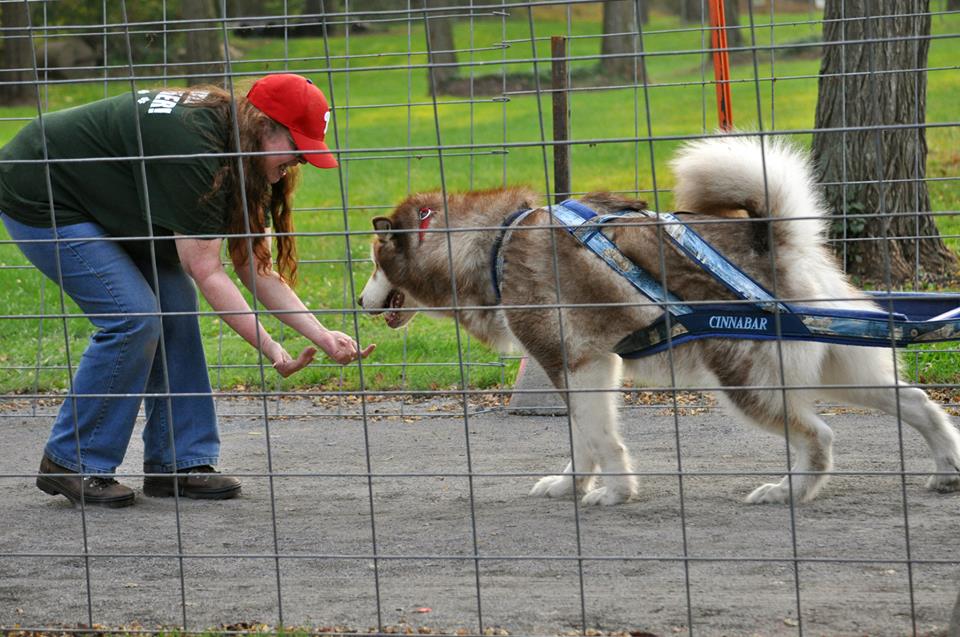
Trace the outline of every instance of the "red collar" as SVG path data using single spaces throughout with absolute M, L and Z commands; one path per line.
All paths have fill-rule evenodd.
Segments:
M 434 213 L 434 211 L 426 206 L 419 209 L 419 243 L 422 244 L 425 236 L 425 231 L 429 226 Z

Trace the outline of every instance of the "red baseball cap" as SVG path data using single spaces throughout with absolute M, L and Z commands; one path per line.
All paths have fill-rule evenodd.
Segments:
M 300 75 L 283 73 L 270 75 L 255 82 L 247 94 L 247 99 L 259 110 L 277 122 L 288 128 L 298 149 L 303 152 L 303 158 L 311 164 L 320 168 L 333 168 L 338 166 L 338 162 L 324 141 L 327 127 L 331 115 L 324 93 L 308 79 Z M 321 154 L 308 151 L 328 151 Z

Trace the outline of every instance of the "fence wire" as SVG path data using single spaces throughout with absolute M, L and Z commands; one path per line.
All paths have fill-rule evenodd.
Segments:
M 112 511 L 45 497 L 32 486 L 49 426 L 65 399 L 117 397 L 108 391 L 77 393 L 72 379 L 96 320 L 116 316 L 87 314 L 25 259 L 14 241 L 0 229 L 0 273 L 6 302 L 0 312 L 0 422 L 6 437 L 0 480 L 10 508 L 0 542 L 0 628 L 8 633 L 242 633 L 290 628 L 322 633 L 665 635 L 771 634 L 960 634 L 950 622 L 957 593 L 956 495 L 923 489 L 929 470 L 921 437 L 902 427 L 914 408 L 899 386 L 832 377 L 828 385 L 786 381 L 804 360 L 787 340 L 774 340 L 775 362 L 760 382 L 747 374 L 684 379 L 687 343 L 658 354 L 664 381 L 605 385 L 603 374 L 576 381 L 575 343 L 559 347 L 558 380 L 568 400 L 615 400 L 633 463 L 601 475 L 605 488 L 629 477 L 640 486 L 629 503 L 595 508 L 557 486 L 557 499 L 526 495 L 529 487 L 569 462 L 564 479 L 591 482 L 596 468 L 577 466 L 583 430 L 521 352 L 498 352 L 468 330 L 491 307 L 471 301 L 468 260 L 488 278 L 490 256 L 463 254 L 457 238 L 499 232 L 499 223 L 448 226 L 459 193 L 526 185 L 546 203 L 599 191 L 646 201 L 652 210 L 673 210 L 671 159 L 683 143 L 715 136 L 783 138 L 808 149 L 820 134 L 818 87 L 840 79 L 842 109 L 858 101 L 881 107 L 890 88 L 913 97 L 912 111 L 894 120 L 847 117 L 829 126 L 843 170 L 823 175 L 817 189 L 842 191 L 825 244 L 864 287 L 900 296 L 956 292 L 957 272 L 931 273 L 925 265 L 931 241 L 956 255 L 960 241 L 960 126 L 956 106 L 960 12 L 953 0 L 865 3 L 850 0 L 726 2 L 735 131 L 717 131 L 708 1 L 304 0 L 189 2 L 105 0 L 83 6 L 50 0 L 1 0 L 0 144 L 47 113 L 138 90 L 216 84 L 236 95 L 267 73 L 301 73 L 324 91 L 332 111 L 326 139 L 340 163 L 336 170 L 303 169 L 295 211 L 301 297 L 322 324 L 378 348 L 371 357 L 345 367 L 325 359 L 284 380 L 206 304 L 188 315 L 199 317 L 224 446 L 220 469 L 244 483 L 241 499 L 222 503 L 138 497 L 133 509 Z M 438 192 L 443 228 L 418 230 L 444 239 L 433 263 L 469 280 L 447 284 L 447 300 L 405 310 L 422 314 L 398 331 L 361 308 L 361 289 L 372 272 L 373 217 L 390 215 L 405 197 Z M 724 415 L 730 394 L 750 392 L 791 415 L 794 397 L 827 389 L 831 397 L 887 388 L 896 404 L 886 415 L 824 399 L 813 416 L 837 430 L 838 466 L 819 470 L 797 459 L 796 435 L 786 415 L 768 439 Z M 960 409 L 960 359 L 955 341 L 885 350 L 901 378 L 924 389 L 955 421 Z M 571 302 L 560 293 L 568 276 L 553 232 L 548 301 L 509 302 L 507 311 L 557 317 L 562 343 L 578 334 L 577 313 L 663 307 L 652 301 Z M 776 302 L 851 301 L 842 296 L 790 295 L 778 287 L 791 255 L 771 249 L 768 264 Z M 149 154 L 140 138 L 132 155 L 34 161 L 46 175 L 60 164 L 113 161 L 145 169 Z M 292 352 L 308 344 L 250 295 L 254 315 Z M 756 506 L 742 502 L 755 483 L 784 477 L 787 503 Z M 116 476 L 133 486 L 149 476 L 136 440 Z M 871 135 L 862 152 L 873 165 L 867 176 L 847 173 L 853 138 Z M 668 284 L 669 250 L 662 225 L 650 261 Z M 816 501 L 799 503 L 797 490 L 825 472 L 833 479 Z M 554 138 L 552 104 L 566 99 L 567 138 Z M 152 390 L 133 397 L 162 401 L 208 394 Z M 872 245 L 882 254 L 873 273 L 856 270 Z M 697 227 L 740 227 L 750 219 L 717 217 Z M 901 245 L 911 272 L 898 276 L 890 254 Z M 912 45 L 915 53 L 888 65 L 891 48 Z M 827 50 L 843 51 L 839 69 L 821 65 Z M 569 183 L 554 168 L 559 154 L 569 156 Z M 914 155 L 903 159 L 896 144 L 912 135 Z M 154 261 L 165 239 L 154 235 L 146 234 Z M 776 244 L 777 223 L 767 223 L 761 240 Z M 867 206 L 854 195 L 873 188 L 879 195 Z M 899 187 L 912 189 L 904 206 L 893 200 Z M 559 59 L 550 48 L 558 36 L 567 48 Z M 250 153 L 224 153 L 220 160 L 237 163 Z M 828 28 L 840 25 L 844 35 L 827 40 Z M 261 239 L 249 226 L 235 238 Z M 885 28 L 893 23 L 910 25 L 909 34 Z M 564 83 L 551 83 L 559 62 Z M 910 170 L 891 170 L 894 156 Z M 167 389 L 171 371 L 161 355 Z M 862 233 L 872 223 L 884 234 Z

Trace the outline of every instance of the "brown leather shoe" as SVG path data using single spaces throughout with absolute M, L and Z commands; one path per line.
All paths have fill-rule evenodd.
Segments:
M 55 463 L 44 456 L 41 462 L 36 484 L 42 490 L 51 495 L 63 495 L 76 505 L 83 500 L 84 504 L 116 508 L 134 505 L 135 495 L 133 490 L 119 483 L 111 477 L 98 475 L 91 475 L 84 477 Z M 71 475 L 48 475 L 50 474 L 73 474 Z
M 172 497 L 176 488 L 180 496 L 195 499 L 231 499 L 241 494 L 241 484 L 238 479 L 220 474 L 212 466 L 204 465 L 182 469 L 178 472 L 178 476 L 148 476 L 144 478 L 143 489 L 145 495 L 153 497 Z

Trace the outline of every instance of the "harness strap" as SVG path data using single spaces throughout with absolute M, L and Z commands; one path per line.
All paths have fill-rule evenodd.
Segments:
M 601 216 L 578 200 L 567 200 L 549 209 L 562 226 L 646 296 L 667 311 L 649 325 L 626 336 L 614 346 L 614 352 L 625 358 L 638 358 L 662 351 L 671 346 L 702 338 L 743 338 L 763 340 L 785 339 L 867 346 L 901 347 L 912 343 L 957 340 L 960 336 L 960 295 L 910 295 L 904 300 L 893 300 L 890 311 L 855 309 L 827 309 L 787 305 L 776 300 L 768 291 L 738 268 L 674 215 L 649 211 L 623 211 Z M 718 280 L 741 300 L 752 301 L 750 305 L 727 303 L 696 306 L 696 311 L 663 287 L 654 277 L 631 262 L 602 232 L 604 223 L 620 218 L 641 216 L 661 220 L 668 237 L 685 255 Z M 509 238 L 513 226 L 533 211 L 524 209 L 506 217 L 493 247 L 491 265 L 494 288 L 499 303 L 503 265 L 502 247 Z M 773 311 L 781 312 L 776 320 L 770 316 Z M 881 294 L 875 301 L 889 303 Z
M 554 214 L 571 233 L 646 296 L 666 309 L 666 313 L 649 325 L 625 336 L 614 348 L 614 352 L 625 358 L 642 357 L 663 349 L 671 343 L 682 342 L 708 334 L 722 335 L 728 331 L 757 330 L 782 331 L 788 321 L 782 319 L 778 324 L 769 319 L 769 312 L 777 310 L 790 318 L 790 308 L 776 300 L 767 290 L 743 272 L 673 214 L 648 211 L 620 211 L 600 216 L 589 207 L 576 200 L 567 200 L 552 209 Z M 741 306 L 732 308 L 735 313 L 728 316 L 710 316 L 683 303 L 650 274 L 630 261 L 602 232 L 602 225 L 617 218 L 644 217 L 661 221 L 668 238 L 681 252 L 742 300 L 752 301 L 755 308 L 751 314 Z M 799 332 L 807 332 L 802 324 L 797 327 Z
M 620 211 L 601 216 L 577 200 L 566 200 L 559 205 L 572 210 L 585 220 L 596 219 L 596 223 L 585 227 L 581 226 L 571 232 L 585 243 L 583 236 L 590 236 L 589 231 L 599 232 L 599 226 L 616 218 L 641 216 L 658 220 L 663 222 L 663 227 L 672 243 L 677 247 L 690 259 L 741 299 L 752 301 L 763 310 L 772 312 L 775 308 L 781 312 L 788 312 L 789 308 L 778 301 L 763 287 L 746 274 L 698 234 L 672 213 L 660 213 L 646 210 L 638 211 Z
M 664 228 L 672 241 L 685 255 L 741 299 L 752 301 L 763 310 L 772 312 L 776 309 L 782 312 L 790 312 L 789 308 L 778 300 L 767 290 L 751 278 L 693 230 L 671 213 L 659 213 L 648 211 L 642 211 L 647 216 L 665 220 Z
M 531 213 L 535 209 L 521 209 L 507 216 L 501 224 L 500 230 L 491 249 L 491 279 L 497 304 L 501 303 L 501 286 L 504 261 L 502 253 L 502 248 L 512 233 L 514 226 L 522 221 L 525 217 Z
M 600 217 L 590 208 L 575 200 L 568 200 L 551 207 L 552 214 L 573 235 L 602 259 L 616 272 L 625 278 L 639 291 L 652 301 L 660 305 L 674 317 L 690 313 L 694 311 L 678 297 L 664 287 L 649 273 L 635 264 L 622 254 L 615 244 L 602 233 L 602 220 L 607 220 L 611 215 Z

